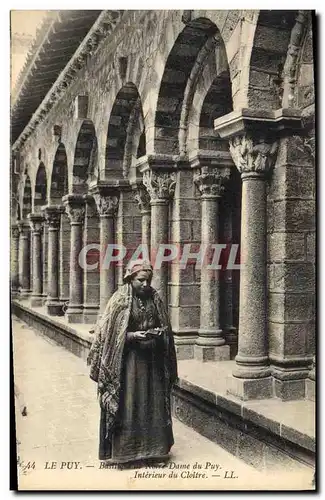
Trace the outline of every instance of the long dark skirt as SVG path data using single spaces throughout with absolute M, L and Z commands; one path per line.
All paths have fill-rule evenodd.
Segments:
M 133 341 L 126 346 L 124 353 L 120 402 L 117 420 L 117 427 L 109 438 L 105 440 L 104 428 L 105 412 L 101 409 L 99 455 L 100 460 L 110 459 L 116 463 L 120 463 L 152 458 L 165 457 L 174 443 L 171 423 L 165 400 L 164 371 L 163 362 L 161 354 L 162 348 L 160 339 L 146 343 Z

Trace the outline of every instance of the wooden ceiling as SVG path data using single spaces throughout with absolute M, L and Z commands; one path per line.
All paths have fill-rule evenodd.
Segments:
M 38 34 L 24 69 L 19 79 L 12 98 L 11 117 L 11 142 L 14 143 L 20 135 L 52 86 L 79 46 L 102 11 L 98 10 L 68 10 L 59 12 L 55 15 L 51 14 L 44 23 Z

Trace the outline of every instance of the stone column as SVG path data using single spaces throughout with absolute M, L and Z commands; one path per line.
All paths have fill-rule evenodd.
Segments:
M 13 297 L 17 295 L 19 290 L 19 228 L 17 224 L 13 224 L 11 228 L 11 292 Z
M 161 265 L 157 266 L 156 258 L 161 249 L 160 245 L 167 244 L 169 239 L 169 226 L 168 222 L 169 202 L 174 193 L 176 182 L 175 172 L 160 172 L 152 170 L 148 170 L 143 173 L 143 183 L 150 195 L 151 213 L 151 260 L 154 267 L 153 280 L 153 286 L 159 293 L 161 298 L 168 308 L 168 295 L 167 291 L 168 281 L 168 262 L 162 262 Z
M 43 296 L 42 304 L 46 306 L 48 291 L 48 223 L 45 217 L 45 213 L 44 211 L 46 207 L 42 207 L 42 212 L 44 215 L 43 225 L 42 246 L 42 268 L 43 266 L 42 273 L 42 298 Z
M 257 399 L 272 397 L 272 382 L 268 357 L 267 320 L 267 310 L 266 293 L 267 289 L 266 272 L 266 176 L 273 165 L 274 156 L 277 150 L 277 142 L 268 143 L 261 138 L 256 142 L 249 134 L 245 133 L 230 139 L 230 151 L 235 163 L 241 174 L 242 182 L 241 254 L 240 299 L 238 353 L 235 359 L 236 365 L 231 383 L 230 392 L 244 399 Z
M 62 199 L 69 217 L 71 226 L 70 245 L 70 279 L 69 304 L 66 312 L 66 316 L 69 323 L 79 323 L 83 322 L 83 310 L 82 306 L 83 302 L 83 270 L 79 262 L 80 253 L 82 249 L 83 240 L 82 236 L 82 228 L 84 220 L 85 210 L 85 204 L 83 195 L 65 195 Z
M 60 224 L 59 235 L 59 298 L 64 312 L 65 312 L 69 299 L 69 287 L 70 283 L 69 279 L 70 267 L 70 223 L 69 218 L 65 211 L 62 211 Z
M 151 216 L 150 199 L 150 195 L 146 189 L 143 185 L 139 185 L 134 187 L 135 191 L 135 198 L 138 204 L 139 208 L 142 218 L 142 244 L 147 245 L 149 256 L 150 254 L 150 247 L 151 225 Z
M 43 218 L 40 214 L 29 214 L 30 225 L 32 232 L 32 252 L 33 256 L 32 263 L 32 288 L 31 305 L 35 307 L 40 307 L 43 305 L 42 284 L 43 286 L 42 263 L 42 240 Z
M 48 291 L 46 304 L 48 315 L 62 315 L 62 305 L 59 299 L 59 231 L 61 214 L 62 208 L 57 206 L 47 206 L 45 210 L 45 215 L 48 225 Z
M 19 274 L 20 294 L 20 298 L 27 298 L 31 292 L 30 285 L 30 227 L 28 223 L 24 220 L 18 222 L 19 232 L 20 232 L 19 247 Z
M 230 169 L 203 166 L 196 173 L 194 180 L 198 187 L 201 193 L 201 245 L 206 245 L 207 250 L 206 257 L 203 261 L 201 272 L 200 299 L 200 324 L 199 335 L 194 350 L 195 358 L 202 361 L 221 360 L 230 360 L 230 350 L 229 346 L 225 345 L 225 340 L 223 332 L 220 326 L 220 288 L 219 271 L 215 268 L 219 265 L 218 260 L 213 264 L 213 245 L 218 244 L 219 240 L 219 201 L 224 189 L 224 181 L 229 177 Z
M 99 264 L 96 268 L 90 269 L 85 266 L 83 276 L 83 322 L 91 324 L 96 322 L 99 309 L 100 286 L 99 285 Z M 85 195 L 85 218 L 83 238 L 83 244 L 84 248 L 90 244 L 98 244 L 99 238 L 99 221 L 95 201 L 92 195 Z M 85 256 L 86 264 L 94 264 L 94 258 L 97 260 L 98 251 L 94 256 L 94 250 L 92 250 Z
M 100 218 L 100 314 L 103 312 L 109 299 L 115 291 L 115 270 L 111 263 L 109 266 L 105 262 L 105 256 L 108 245 L 113 244 L 115 240 L 114 233 L 114 219 L 118 206 L 118 197 L 105 193 L 105 191 L 98 191 L 93 194 L 97 207 Z

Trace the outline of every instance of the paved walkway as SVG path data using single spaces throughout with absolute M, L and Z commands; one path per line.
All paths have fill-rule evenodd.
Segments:
M 19 489 L 74 490 L 116 490 L 139 489 L 194 490 L 211 489 L 215 490 L 258 489 L 297 489 L 309 487 L 309 479 L 300 475 L 293 478 L 268 476 L 257 471 L 178 421 L 174 421 L 175 444 L 172 450 L 170 462 L 165 468 L 145 468 L 129 470 L 104 469 L 97 457 L 99 408 L 96 396 L 96 384 L 90 380 L 85 362 L 32 329 L 15 317 L 13 321 L 14 369 L 15 383 L 20 393 L 20 398 L 17 402 L 17 409 L 22 401 L 27 405 L 27 415 L 23 416 L 17 410 L 16 424 L 19 462 Z

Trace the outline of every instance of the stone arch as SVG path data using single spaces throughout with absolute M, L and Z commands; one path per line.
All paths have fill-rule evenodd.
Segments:
M 25 181 L 23 189 L 22 208 L 22 219 L 26 219 L 28 214 L 31 213 L 32 207 L 32 191 L 30 178 L 28 174 L 27 174 L 25 178 Z
M 45 166 L 42 161 L 39 165 L 36 176 L 35 184 L 34 201 L 34 212 L 41 212 L 41 207 L 47 204 L 47 176 Z
M 156 111 L 155 122 L 155 138 L 154 143 L 156 153 L 162 153 L 177 154 L 180 152 L 178 136 L 185 90 L 191 73 L 201 49 L 208 41 L 212 37 L 218 32 L 217 26 L 206 18 L 199 18 L 189 22 L 178 36 L 168 56 L 160 86 Z
M 219 117 L 232 111 L 233 109 L 231 82 L 228 62 L 224 43 L 220 35 L 217 32 L 213 37 L 209 38 L 201 50 L 191 72 L 185 91 L 180 122 L 179 141 L 181 154 L 188 154 L 199 149 L 220 150 L 228 150 L 228 143 L 218 138 L 214 130 L 214 120 Z
M 128 176 L 131 166 L 139 156 L 143 156 L 146 152 L 145 130 L 142 106 L 140 96 L 137 88 L 132 82 L 128 82 L 119 91 L 116 96 L 111 112 L 108 124 L 105 155 L 105 172 L 106 176 L 120 179 Z
M 52 174 L 51 178 L 50 191 L 50 197 L 51 203 L 56 204 L 62 204 L 62 197 L 68 193 L 68 170 L 66 150 L 64 144 L 60 143 L 56 151 L 53 163 Z
M 254 37 L 250 61 L 250 66 L 248 88 L 248 106 L 252 108 L 273 109 L 277 109 L 281 107 L 282 103 L 282 76 L 290 39 L 291 32 L 295 24 L 298 11 L 294 10 L 261 10 L 259 14 Z
M 97 163 L 98 159 L 98 150 L 97 139 L 94 125 L 91 120 L 84 120 L 80 128 L 77 139 L 75 148 L 72 175 L 72 192 L 75 194 L 86 194 L 88 191 L 88 184 L 96 178 L 98 177 Z

